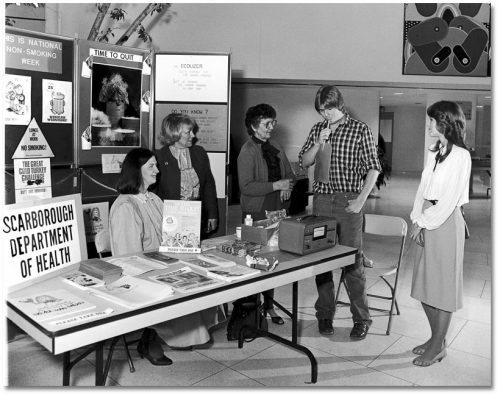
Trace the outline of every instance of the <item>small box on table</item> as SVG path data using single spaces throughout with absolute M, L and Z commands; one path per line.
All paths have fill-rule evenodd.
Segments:
M 272 221 L 268 220 L 261 220 L 259 221 L 254 221 L 253 226 L 242 225 L 241 236 L 242 240 L 253 242 L 262 245 L 266 245 L 273 234 L 276 228 L 275 227 L 268 229 L 265 228 L 272 224 Z

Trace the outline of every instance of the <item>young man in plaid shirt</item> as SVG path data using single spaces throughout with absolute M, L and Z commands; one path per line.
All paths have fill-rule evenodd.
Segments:
M 349 293 L 351 310 L 354 325 L 349 337 L 356 339 L 364 339 L 372 322 L 368 308 L 368 302 L 366 294 L 366 281 L 363 264 L 362 243 L 363 207 L 374 185 L 381 169 L 372 133 L 366 124 L 353 118 L 346 112 L 341 92 L 334 86 L 322 86 L 316 94 L 315 108 L 324 119 L 313 126 L 306 141 L 299 154 L 300 166 L 306 168 L 316 163 L 315 171 L 313 207 L 314 214 L 333 217 L 337 222 L 337 230 L 340 244 L 357 248 L 356 262 L 344 269 L 345 279 Z M 333 335 L 333 321 L 335 301 L 332 271 L 316 276 L 318 296 L 315 306 L 319 330 L 322 335 Z

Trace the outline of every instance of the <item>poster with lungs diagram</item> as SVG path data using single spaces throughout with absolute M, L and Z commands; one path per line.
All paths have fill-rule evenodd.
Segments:
M 490 3 L 412 3 L 405 4 L 404 21 L 404 37 L 403 74 L 410 75 L 474 76 L 482 77 L 491 75 L 490 17 L 491 13 Z

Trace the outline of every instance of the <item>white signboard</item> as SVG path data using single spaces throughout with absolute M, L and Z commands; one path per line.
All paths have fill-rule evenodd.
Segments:
M 15 194 L 15 199 L 17 203 L 38 199 L 46 199 L 52 197 L 51 182 L 50 158 L 37 158 L 35 159 L 14 159 L 14 172 Z
M 5 125 L 26 125 L 30 122 L 31 116 L 31 77 L 27 76 L 14 75 L 10 74 L 5 74 L 4 78 L 5 94 L 4 105 L 5 121 Z
M 11 288 L 37 278 L 45 274 L 56 271 L 83 260 L 87 259 L 87 253 L 83 223 L 81 198 L 79 194 L 59 197 L 5 206 L 2 215 L 2 240 L 4 285 Z
M 47 141 L 41 131 L 34 117 L 31 121 L 16 150 L 11 159 L 32 158 L 40 158 L 55 157 Z
M 229 60 L 229 55 L 157 54 L 155 61 L 155 101 L 161 101 L 209 103 L 228 103 Z
M 42 82 L 42 122 L 49 123 L 72 123 L 72 83 L 68 81 L 47 80 L 45 78 Z

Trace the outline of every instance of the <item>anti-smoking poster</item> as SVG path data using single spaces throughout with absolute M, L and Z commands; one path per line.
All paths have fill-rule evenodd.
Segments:
M 27 76 L 22 76 L 9 74 L 5 74 L 4 80 L 5 88 L 5 125 L 28 125 L 31 119 L 31 77 Z
M 50 158 L 39 158 L 35 159 L 14 159 L 15 198 L 17 203 L 37 199 L 43 199 L 52 197 L 51 180 Z
M 1 218 L 4 276 L 5 285 L 12 286 L 39 277 L 44 274 L 55 271 L 87 258 L 86 244 L 79 239 L 84 238 L 83 231 L 81 199 L 80 195 L 69 195 L 62 197 L 6 206 Z
M 42 82 L 42 122 L 47 123 L 72 123 L 72 83 L 68 81 L 61 81 L 44 79 Z
M 83 213 L 85 232 L 87 243 L 94 242 L 96 234 L 100 232 L 109 230 L 108 218 L 109 204 L 108 202 L 100 202 L 96 203 L 87 204 L 83 205 Z

